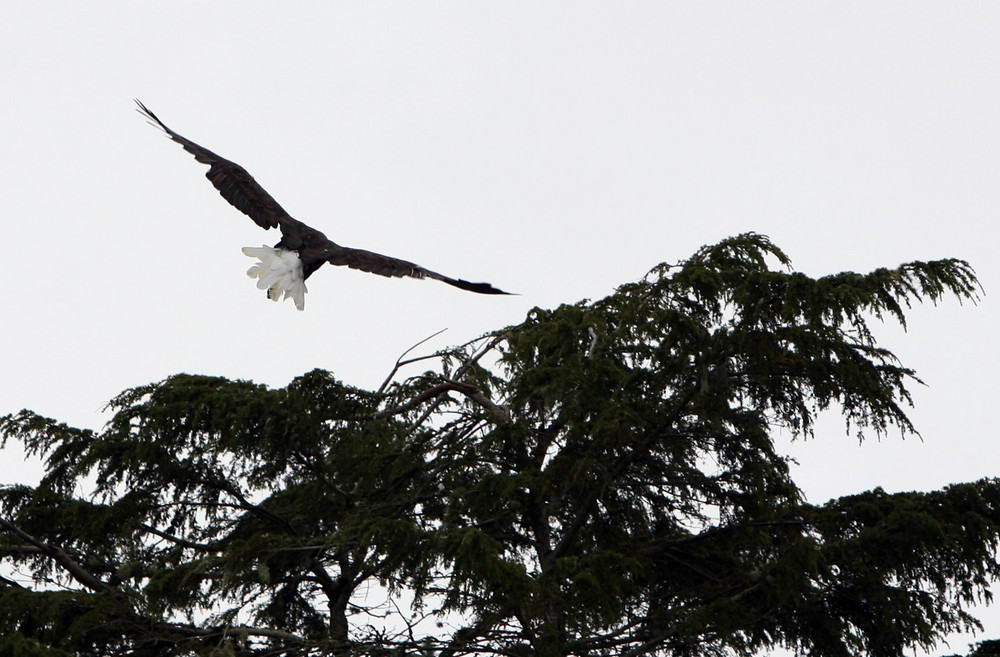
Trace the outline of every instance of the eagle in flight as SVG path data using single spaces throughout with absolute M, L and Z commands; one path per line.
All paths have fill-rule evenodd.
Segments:
M 264 229 L 279 228 L 282 238 L 274 247 L 243 247 L 243 254 L 260 260 L 247 271 L 248 276 L 258 279 L 257 288 L 267 291 L 267 297 L 275 301 L 290 297 L 300 311 L 304 309 L 305 280 L 326 262 L 388 277 L 432 278 L 465 290 L 483 294 L 510 294 L 485 283 L 475 283 L 448 277 L 407 261 L 364 250 L 341 246 L 330 240 L 321 232 L 291 217 L 254 179 L 244 168 L 183 137 L 169 128 L 137 99 L 139 113 L 195 157 L 197 161 L 210 166 L 206 175 L 224 199 Z

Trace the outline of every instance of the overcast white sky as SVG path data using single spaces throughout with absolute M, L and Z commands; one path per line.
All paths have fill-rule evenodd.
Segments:
M 119 391 L 182 371 L 244 378 L 279 386 L 317 366 L 357 386 L 376 387 L 404 348 L 442 328 L 450 329 L 427 348 L 442 347 L 521 320 L 528 309 L 603 296 L 663 261 L 678 261 L 702 245 L 749 229 L 767 234 L 809 275 L 892 266 L 915 259 L 965 258 L 977 269 L 987 295 L 978 307 L 950 302 L 913 311 L 908 334 L 887 325 L 880 335 L 929 385 L 915 390 L 914 419 L 924 439 L 857 443 L 833 417 L 813 442 L 792 444 L 797 476 L 813 502 L 868 489 L 923 490 L 1000 474 L 994 427 L 1000 265 L 994 255 L 1000 186 L 1000 4 L 993 2 L 531 2 L 331 2 L 9 3 L 0 22 L 0 134 L 4 285 L 0 377 L 0 414 L 29 408 L 78 426 L 101 427 L 101 407 Z M 137 96 L 176 131 L 245 166 L 289 212 L 339 242 L 408 259 L 451 276 L 491 282 L 522 296 L 500 298 L 469 294 L 435 282 L 391 280 L 328 266 L 310 279 L 306 311 L 268 302 L 243 272 L 252 264 L 239 247 L 277 241 L 226 204 L 203 177 L 205 169 L 132 111 Z M 0 453 L 0 482 L 33 481 L 38 469 L 11 449 Z M 987 637 L 1000 637 L 1000 612 L 987 611 Z M 958 637 L 936 654 L 964 651 L 967 637 Z

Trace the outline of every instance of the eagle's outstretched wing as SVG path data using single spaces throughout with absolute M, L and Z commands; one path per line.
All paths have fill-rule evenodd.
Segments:
M 434 279 L 465 290 L 485 294 L 511 294 L 498 289 L 487 283 L 474 283 L 460 279 L 454 279 L 422 267 L 414 263 L 361 249 L 343 247 L 330 242 L 322 254 L 322 259 L 334 265 L 347 267 L 387 277 L 409 277 L 421 279 L 426 278 Z
M 257 224 L 266 229 L 280 227 L 283 235 L 289 232 L 299 234 L 314 230 L 289 215 L 266 190 L 264 190 L 244 168 L 189 140 L 171 129 L 137 99 L 138 110 L 151 124 L 160 129 L 173 140 L 194 156 L 197 161 L 210 166 L 206 176 L 226 201 L 249 217 Z
M 197 161 L 210 166 L 206 176 L 225 199 L 264 229 L 280 228 L 283 238 L 272 250 L 267 247 L 243 249 L 245 254 L 262 259 L 262 265 L 256 265 L 247 273 L 271 284 L 298 269 L 301 276 L 288 284 L 295 289 L 286 294 L 282 282 L 278 291 L 271 290 L 272 297 L 295 295 L 297 306 L 302 309 L 303 281 L 325 262 L 388 277 L 431 278 L 465 290 L 483 294 L 508 294 L 486 283 L 475 283 L 448 277 L 410 262 L 359 249 L 343 247 L 331 241 L 321 232 L 291 217 L 254 179 L 244 168 L 183 137 L 169 128 L 136 98 L 140 114 L 194 156 Z M 281 250 L 295 251 L 298 256 L 297 265 L 290 264 L 280 256 Z

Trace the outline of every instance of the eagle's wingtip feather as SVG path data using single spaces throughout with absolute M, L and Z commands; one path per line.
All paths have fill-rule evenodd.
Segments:
M 482 294 L 499 295 L 514 295 L 514 294 L 501 290 L 488 283 L 481 282 L 477 283 L 466 281 L 462 279 L 458 279 L 452 284 L 458 287 L 473 292 Z

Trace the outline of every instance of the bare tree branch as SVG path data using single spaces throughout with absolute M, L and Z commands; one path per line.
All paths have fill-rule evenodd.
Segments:
M 590 344 L 586 354 L 586 359 L 591 359 L 595 352 L 598 341 L 599 335 L 593 327 L 588 327 L 588 332 L 591 338 Z
M 394 366 L 389 374 L 377 390 L 377 394 L 382 394 L 395 375 L 402 366 L 423 360 L 433 358 L 438 354 L 432 354 L 414 358 L 403 361 L 403 357 L 414 349 L 444 332 L 448 328 L 444 328 L 419 341 L 410 347 L 398 357 Z
M 501 341 L 505 339 L 506 335 L 501 333 L 494 336 L 492 340 L 479 351 L 471 357 L 456 370 L 453 376 L 453 380 L 458 381 L 487 353 L 496 347 Z M 414 428 L 421 426 L 426 420 L 438 407 L 444 401 L 443 392 L 437 398 L 411 426 Z M 499 416 L 509 421 L 509 415 L 504 408 L 504 412 Z
M 503 422 L 509 421 L 510 417 L 508 409 L 493 402 L 474 386 L 452 380 L 446 380 L 421 392 L 403 404 L 382 411 L 377 415 L 382 416 L 394 415 L 406 412 L 418 406 L 429 399 L 434 399 L 438 400 L 449 391 L 458 392 L 495 414 Z

